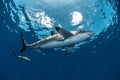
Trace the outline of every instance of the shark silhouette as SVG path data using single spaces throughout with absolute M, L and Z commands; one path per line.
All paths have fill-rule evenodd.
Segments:
M 95 33 L 92 31 L 79 30 L 73 31 L 68 31 L 60 27 L 55 27 L 58 33 L 56 33 L 53 31 L 51 31 L 51 35 L 50 36 L 38 41 L 31 44 L 28 44 L 23 36 L 22 32 L 21 35 L 23 47 L 21 50 L 21 52 L 25 51 L 27 48 L 34 49 L 48 49 L 55 48 L 66 47 L 67 51 L 67 53 L 71 52 L 75 44 L 79 43 L 88 39 L 92 37 Z

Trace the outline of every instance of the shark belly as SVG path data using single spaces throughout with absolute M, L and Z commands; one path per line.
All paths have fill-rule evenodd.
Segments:
M 55 48 L 64 47 L 68 45 L 70 45 L 64 41 L 51 41 L 53 42 L 49 42 L 44 44 L 39 47 L 44 49 L 47 48 L 49 49 L 50 48 Z
M 89 35 L 83 34 L 78 34 L 78 35 L 70 37 L 71 38 L 66 39 L 66 43 L 70 44 L 73 45 L 71 44 L 76 44 L 84 41 L 85 40 L 89 39 L 91 37 Z
M 90 36 L 86 34 L 79 34 L 68 38 L 64 40 L 60 40 L 52 39 L 54 40 L 43 41 L 42 43 L 38 43 L 30 47 L 33 47 L 31 48 L 41 49 L 45 49 L 56 48 L 65 47 L 69 47 L 76 44 L 81 42 L 90 38 Z
M 89 38 L 89 35 L 83 34 L 79 35 L 73 36 L 67 39 L 61 41 L 57 40 L 51 41 L 44 44 L 39 47 L 41 48 L 55 48 L 64 47 L 68 47 L 75 44 L 79 43 Z

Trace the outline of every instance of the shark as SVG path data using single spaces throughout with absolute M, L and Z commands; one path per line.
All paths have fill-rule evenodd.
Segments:
M 9 51 L 17 58 L 21 59 L 25 61 L 31 61 L 31 59 L 26 56 L 17 55 L 12 49 L 8 48 Z
M 22 43 L 23 47 L 21 50 L 21 52 L 24 52 L 27 48 L 32 49 L 44 49 L 59 48 L 64 47 L 68 50 L 67 51 L 66 55 L 72 51 L 74 46 L 76 45 L 74 44 L 77 44 L 86 40 L 90 39 L 95 33 L 92 31 L 80 30 L 68 31 L 58 26 L 56 27 L 55 28 L 58 33 L 57 33 L 53 31 L 51 31 L 51 35 L 43 39 L 37 41 L 30 44 L 28 44 L 24 37 L 22 33 L 21 34 Z
M 16 58 L 17 58 L 27 61 L 31 61 L 31 59 L 25 56 L 17 55 L 14 51 L 10 50 Z

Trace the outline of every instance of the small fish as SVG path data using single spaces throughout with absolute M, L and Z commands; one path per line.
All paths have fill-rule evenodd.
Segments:
M 31 59 L 25 56 L 22 56 L 18 55 L 13 51 L 12 50 L 13 55 L 18 58 L 22 59 L 26 61 L 31 61 Z
M 19 58 L 23 59 L 27 61 L 31 61 L 31 59 L 25 56 L 19 56 L 18 54 L 18 58 Z

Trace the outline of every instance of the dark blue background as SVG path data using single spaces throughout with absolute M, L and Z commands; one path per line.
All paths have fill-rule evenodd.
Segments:
M 48 55 L 44 56 L 39 53 L 35 51 L 27 51 L 24 53 L 20 53 L 23 55 L 27 55 L 32 58 L 32 62 L 28 62 L 21 60 L 17 59 L 14 57 L 9 49 L 11 49 L 18 53 L 22 46 L 21 42 L 20 35 L 14 32 L 14 27 L 15 28 L 20 32 L 22 31 L 24 33 L 27 38 L 35 41 L 36 39 L 31 38 L 28 34 L 28 32 L 25 32 L 21 30 L 18 26 L 19 20 L 17 14 L 13 14 L 16 15 L 16 20 L 18 20 L 18 23 L 14 23 L 11 18 L 9 12 L 10 14 L 11 9 L 8 3 L 12 3 L 14 8 L 16 8 L 16 7 L 13 1 L 7 0 L 3 0 L 6 2 L 2 2 L 4 1 L 2 0 L 0 2 L 0 51 L 0 80 L 120 80 L 120 14 L 120 10 L 119 5 L 120 7 L 120 2 L 117 0 L 110 0 L 110 1 L 117 13 L 118 17 L 118 22 L 110 25 L 107 30 L 106 32 L 101 32 L 101 34 L 96 39 L 89 43 L 86 43 L 73 53 L 68 56 L 65 56 L 64 53 L 58 51 L 54 52 L 50 50 L 47 54 Z M 10 32 L 8 28 L 5 26 L 9 26 L 13 31 L 13 32 Z M 6 8 L 5 3 L 6 3 L 8 10 L 8 12 Z M 110 38 L 107 38 L 108 35 L 110 35 Z

